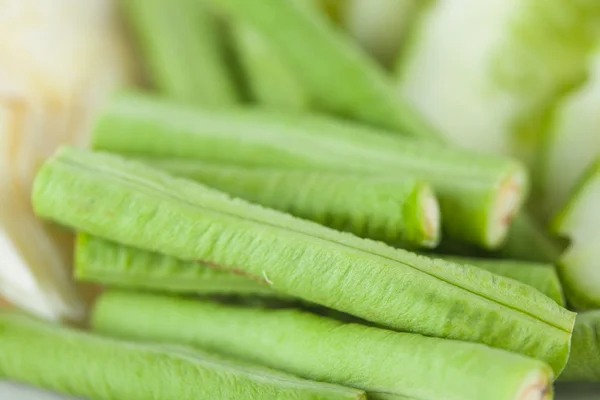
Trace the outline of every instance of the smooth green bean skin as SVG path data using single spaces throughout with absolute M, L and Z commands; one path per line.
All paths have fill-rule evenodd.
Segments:
M 262 279 L 258 282 L 228 271 L 221 271 L 193 261 L 184 261 L 158 253 L 143 250 L 115 243 L 80 232 L 77 237 L 75 253 L 75 276 L 80 280 L 96 282 L 112 286 L 134 289 L 144 289 L 165 292 L 198 294 L 203 295 L 254 295 L 270 297 L 285 297 L 273 290 Z
M 575 326 L 573 333 L 571 353 L 566 367 L 559 377 L 560 381 L 600 381 L 600 310 L 578 313 Z
M 159 296 L 120 292 L 108 292 L 98 301 L 93 316 L 93 327 L 100 332 L 137 340 L 172 341 L 210 349 L 316 380 L 336 383 L 366 390 L 369 400 L 390 399 L 400 396 L 421 399 L 473 400 L 484 399 L 492 400 L 517 399 L 524 388 L 536 382 L 542 392 L 552 384 L 552 369 L 542 362 L 519 355 L 477 344 L 426 337 L 417 334 L 393 332 L 357 324 L 348 324 L 296 310 L 275 310 L 221 305 L 213 303 Z
M 266 107 L 285 110 L 305 110 L 311 107 L 311 100 L 309 95 L 283 60 L 276 54 L 262 35 L 250 26 L 243 23 L 234 23 L 232 28 L 234 41 L 247 83 L 253 100 Z
M 303 399 L 308 400 L 345 399 L 365 399 L 364 394 L 358 390 L 335 385 L 308 381 L 275 371 L 184 347 L 139 344 L 99 336 L 68 328 L 39 321 L 27 316 L 0 310 L 0 376 L 67 394 L 77 395 L 100 400 L 113 400 L 117 399 L 138 400 L 254 399 Z
M 220 43 L 217 22 L 209 9 L 198 0 L 122 0 L 120 5 L 139 45 L 144 63 L 148 68 L 151 82 L 158 91 L 165 95 L 182 102 L 212 106 L 226 106 L 237 102 L 237 92 L 227 68 L 223 50 Z
M 430 124 L 417 113 L 409 103 L 400 99 L 394 88 L 393 82 L 375 62 L 329 23 L 324 15 L 300 1 L 263 0 L 259 2 L 251 2 L 244 0 L 210 0 L 228 16 L 255 29 L 268 44 L 273 54 L 280 57 L 310 96 L 316 107 L 326 112 L 330 112 L 376 126 L 389 129 L 393 133 L 440 142 L 440 136 Z
M 397 178 L 416 178 L 430 183 L 439 199 L 445 236 L 487 248 L 497 248 L 505 238 L 513 214 L 517 212 L 527 192 L 527 175 L 521 164 L 510 159 L 487 156 L 388 135 L 383 131 L 325 117 L 269 112 L 265 110 L 205 111 L 192 107 L 186 107 L 148 96 L 130 94 L 114 99 L 99 118 L 93 132 L 92 145 L 96 149 L 145 157 L 162 157 L 183 158 L 245 166 L 305 169 L 392 175 Z
M 469 257 L 443 256 L 442 258 L 456 263 L 472 265 L 489 271 L 496 274 L 517 280 L 533 287 L 552 299 L 560 305 L 564 307 L 566 304 L 560 281 L 554 266 L 550 264 L 526 262 L 518 260 L 473 258 Z
M 247 168 L 236 166 L 205 163 L 194 160 L 168 159 L 146 160 L 152 167 L 164 170 L 171 174 L 194 180 L 243 199 L 320 223 L 338 230 L 347 231 L 360 236 L 395 244 L 403 243 L 415 247 L 434 247 L 440 240 L 440 215 L 437 201 L 430 186 L 424 182 L 409 178 L 404 179 L 387 176 L 379 176 L 270 168 Z
M 117 156 L 64 147 L 43 165 L 34 182 L 32 204 L 38 215 L 87 233 L 124 244 L 190 261 L 200 261 L 242 274 L 257 280 L 261 279 L 280 292 L 351 314 L 393 329 L 416 332 L 431 336 L 482 343 L 517 352 L 546 361 L 557 373 L 563 368 L 568 355 L 574 315 L 531 287 L 478 269 L 429 258 L 325 227 L 321 225 L 236 199 L 197 183 L 178 178 Z

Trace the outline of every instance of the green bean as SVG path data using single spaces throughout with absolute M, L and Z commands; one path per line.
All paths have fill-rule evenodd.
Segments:
M 125 0 L 121 2 L 127 18 L 138 40 L 145 64 L 148 68 L 153 85 L 162 93 L 180 101 L 213 106 L 221 106 L 235 103 L 238 99 L 232 79 L 228 74 L 224 57 L 219 43 L 217 22 L 208 9 L 197 0 L 176 0 L 168 2 L 161 0 Z
M 578 314 L 576 320 L 572 341 L 572 347 L 568 362 L 563 373 L 558 377 L 562 381 L 600 381 L 600 310 L 595 310 Z
M 231 20 L 234 42 L 247 84 L 253 100 L 266 107 L 290 110 L 305 110 L 312 107 L 312 102 L 310 94 L 301 84 L 291 69 L 264 37 L 251 26 L 241 21 Z M 320 0 L 290 0 L 297 1 L 298 5 L 311 8 L 319 12 L 325 12 Z
M 552 299 L 560 305 L 565 307 L 565 301 L 562 287 L 554 266 L 550 264 L 526 262 L 518 260 L 496 259 L 488 259 L 464 257 L 452 256 L 442 256 L 446 260 L 462 264 L 467 264 L 488 270 L 493 273 L 517 280 L 533 287 L 537 289 Z
M 544 360 L 558 372 L 562 369 L 568 355 L 574 315 L 531 287 L 490 273 L 481 269 L 436 260 L 330 229 L 318 224 L 245 202 L 191 181 L 176 178 L 147 166 L 111 155 L 64 147 L 44 164 L 34 182 L 32 204 L 38 215 L 78 230 L 127 245 L 158 252 L 185 260 L 201 261 L 263 280 L 280 292 L 351 314 L 387 327 L 440 337 L 483 343 Z
M 364 392 L 335 385 L 308 381 L 252 364 L 236 361 L 209 353 L 184 347 L 133 343 L 99 336 L 68 328 L 39 321 L 23 315 L 0 310 L 0 376 L 64 393 L 83 396 L 100 400 L 126 399 L 131 400 L 145 400 L 240 399 L 303 399 L 307 400 L 326 399 L 365 399 Z
M 272 50 L 287 66 L 310 96 L 316 107 L 322 110 L 358 120 L 410 136 L 439 142 L 439 135 L 431 125 L 416 112 L 409 103 L 400 99 L 393 86 L 392 79 L 355 44 L 332 26 L 325 16 L 298 1 L 264 0 L 257 2 L 242 0 L 210 0 L 228 16 L 255 29 L 268 44 Z
M 496 254 L 504 257 L 536 262 L 551 263 L 555 263 L 559 258 L 561 251 L 561 246 L 554 237 L 548 234 L 529 214 L 523 212 L 515 218 L 509 230 L 506 241 Z
M 356 172 L 376 174 L 387 174 L 402 178 L 411 177 L 431 182 L 439 199 L 443 221 L 444 235 L 488 248 L 496 248 L 503 242 L 512 218 L 519 208 L 528 189 L 527 174 L 520 164 L 508 159 L 485 156 L 387 135 L 378 130 L 324 117 L 297 115 L 250 110 L 207 112 L 140 95 L 129 95 L 115 99 L 99 119 L 93 134 L 93 146 L 97 149 L 148 157 L 174 157 L 251 166 Z
M 561 253 L 562 244 L 558 240 L 543 229 L 527 212 L 521 211 L 515 218 L 509 229 L 505 242 L 497 249 L 489 250 L 478 248 L 470 244 L 446 237 L 444 239 L 436 249 L 436 252 L 461 255 L 473 257 L 492 258 L 505 258 L 538 263 L 556 263 Z
M 237 274 L 227 271 L 221 271 L 196 262 L 187 262 L 161 254 L 121 245 L 82 233 L 78 233 L 75 255 L 75 276 L 81 280 L 96 282 L 118 287 L 155 290 L 166 292 L 182 293 L 232 295 L 255 295 L 273 297 L 284 297 L 271 289 L 263 280 L 258 282 Z
M 600 214 L 597 209 L 600 202 L 600 158 L 596 163 L 589 168 L 581 179 L 564 208 L 556 215 L 551 224 L 553 231 L 571 240 L 569 247 L 562 255 L 558 263 L 558 272 L 564 287 L 567 300 L 572 306 L 580 310 L 600 308 L 600 276 L 597 268 L 600 257 L 600 249 L 598 245 L 600 238 L 600 234 L 597 229 L 600 224 Z
M 246 80 L 250 89 L 252 99 L 267 107 L 290 110 L 299 110 L 308 109 L 311 105 L 310 96 L 278 55 L 274 53 L 265 39 L 251 27 L 241 22 L 233 25 L 233 35 Z
M 437 200 L 431 188 L 427 183 L 411 178 L 396 178 L 389 176 L 379 176 L 270 168 L 245 168 L 237 166 L 204 163 L 193 160 L 169 159 L 146 160 L 153 167 L 162 169 L 174 175 L 192 179 L 246 200 L 289 213 L 298 217 L 312 220 L 336 229 L 350 232 L 360 236 L 397 244 L 403 244 L 416 247 L 435 247 L 440 240 L 440 214 Z
M 296 310 L 275 310 L 221 305 L 214 303 L 158 296 L 113 291 L 103 295 L 96 305 L 92 324 L 95 330 L 120 337 L 142 340 L 177 342 L 209 349 L 289 372 L 310 379 L 336 383 L 366 390 L 369 399 L 392 399 L 399 395 L 417 399 L 467 400 L 472 399 L 542 399 L 552 383 L 552 369 L 542 362 L 519 355 L 477 344 L 426 337 L 417 334 L 393 332 L 357 324 L 348 324 Z

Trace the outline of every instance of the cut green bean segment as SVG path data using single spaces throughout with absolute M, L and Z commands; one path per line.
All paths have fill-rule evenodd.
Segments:
M 413 32 L 399 63 L 399 91 L 453 143 L 468 148 L 487 152 L 517 155 L 524 160 L 531 160 L 539 147 L 541 137 L 553 108 L 562 96 L 585 79 L 587 59 L 598 39 L 598 26 L 600 22 L 600 2 L 585 0 L 464 0 L 460 1 L 438 0 L 430 3 Z
M 148 345 L 117 340 L 43 322 L 12 312 L 0 311 L 0 376 L 22 382 L 68 394 L 78 395 L 100 400 L 126 399 L 131 400 L 159 399 L 164 400 L 229 399 L 301 399 L 305 400 L 330 399 L 366 399 L 364 393 L 358 390 L 335 385 L 308 381 L 262 367 L 193 349 L 169 345 Z
M 577 315 L 575 327 L 573 332 L 572 343 L 572 348 L 567 365 L 559 378 L 562 381 L 600 381 L 600 310 L 594 310 L 581 313 Z
M 393 332 L 357 324 L 348 324 L 296 310 L 274 310 L 233 306 L 153 295 L 136 294 L 123 292 L 110 292 L 103 295 L 96 305 L 93 317 L 93 327 L 100 332 L 136 340 L 171 341 L 202 347 L 289 372 L 310 379 L 341 384 L 366 390 L 369 400 L 396 399 L 398 395 L 416 399 L 478 400 L 483 399 L 548 399 L 553 375 L 551 368 L 543 362 L 512 353 L 477 344 L 426 337 L 418 334 Z
M 553 117 L 552 125 L 546 135 L 546 141 L 540 163 L 540 190 L 542 214 L 546 219 L 556 212 L 568 199 L 569 194 L 574 188 L 581 176 L 600 152 L 600 86 L 600 48 L 598 48 L 595 55 L 589 63 L 589 76 L 587 82 L 571 94 L 560 104 Z
M 81 280 L 90 281 L 118 287 L 137 289 L 146 289 L 166 292 L 199 294 L 206 295 L 253 295 L 273 297 L 284 297 L 271 289 L 262 279 L 258 282 L 228 271 L 221 271 L 196 262 L 181 260 L 161 254 L 121 245 L 79 232 L 76 245 L 75 276 Z
M 346 117 L 351 118 L 401 134 L 413 137 L 439 141 L 438 133 L 396 93 L 391 81 L 380 67 L 329 22 L 325 16 L 298 1 L 264 0 L 259 2 L 243 0 L 210 0 L 231 17 L 255 29 L 269 45 L 272 50 L 287 66 L 310 96 L 317 108 Z
M 565 307 L 565 302 L 561 284 L 554 266 L 550 264 L 526 262 L 517 260 L 497 259 L 488 259 L 467 257 L 447 256 L 443 256 L 442 258 L 456 263 L 472 265 L 489 271 L 496 274 L 517 280 L 533 287 L 552 299 L 560 305 Z
M 272 49 L 267 41 L 251 27 L 242 23 L 233 25 L 233 35 L 246 80 L 253 100 L 267 107 L 288 110 L 302 110 L 310 108 L 311 104 L 310 96 L 288 67 Z
M 440 240 L 440 215 L 438 203 L 432 189 L 427 183 L 410 178 L 403 179 L 390 176 L 381 176 L 270 168 L 247 168 L 235 166 L 205 163 L 194 160 L 176 159 L 146 160 L 153 167 L 164 170 L 174 175 L 194 180 L 241 198 L 334 228 L 361 236 L 396 244 L 404 244 L 415 247 L 434 247 Z
M 411 331 L 432 336 L 476 342 L 517 352 L 546 361 L 559 373 L 567 359 L 574 315 L 531 287 L 477 268 L 436 260 L 327 228 L 321 225 L 236 199 L 210 188 L 116 156 L 67 147 L 62 149 L 42 167 L 34 183 L 32 204 L 38 215 L 87 233 L 146 250 L 160 252 L 183 260 L 200 261 L 256 279 L 262 279 L 278 291 L 363 318 L 394 329 Z
M 552 229 L 557 233 L 571 240 L 571 243 L 558 262 L 558 271 L 564 286 L 567 301 L 576 308 L 582 310 L 600 307 L 600 245 L 600 234 L 598 230 L 600 223 L 600 171 L 600 158 L 585 174 L 563 209 L 557 214 L 552 223 Z
M 154 0 L 125 0 L 121 2 L 129 24 L 133 29 L 138 42 L 153 85 L 162 93 L 180 101 L 210 106 L 221 106 L 236 103 L 237 94 L 231 77 L 228 73 L 219 38 L 217 22 L 211 13 L 200 0 L 176 0 L 172 1 Z
M 250 110 L 207 112 L 191 107 L 184 108 L 164 100 L 134 94 L 117 98 L 108 106 L 96 125 L 92 141 L 96 149 L 147 157 L 174 157 L 258 167 L 294 168 L 386 174 L 401 178 L 410 177 L 430 182 L 439 198 L 444 234 L 452 238 L 487 248 L 497 248 L 504 240 L 512 218 L 520 207 L 528 188 L 527 175 L 521 164 L 508 159 L 480 155 L 403 138 L 386 135 L 379 130 L 360 126 L 331 118 Z

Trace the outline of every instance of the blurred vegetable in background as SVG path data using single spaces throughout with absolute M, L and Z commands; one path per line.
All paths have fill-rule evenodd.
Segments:
M 69 270 L 71 263 L 71 235 L 48 225 L 34 217 L 29 202 L 31 182 L 42 161 L 53 152 L 60 143 L 84 143 L 92 117 L 106 95 L 114 88 L 129 81 L 132 75 L 132 64 L 111 2 L 104 0 L 9 0 L 0 3 L 0 153 L 0 228 L 0 251 L 4 256 L 0 262 L 0 292 L 15 304 L 50 318 L 78 319 L 84 316 L 84 309 L 77 289 L 71 282 Z
M 571 197 L 565 206 L 555 217 L 552 222 L 552 227 L 556 233 L 570 239 L 570 245 L 562 255 L 558 263 L 558 271 L 561 276 L 567 298 L 571 305 L 581 310 L 600 308 L 600 269 L 597 264 L 600 257 L 600 233 L 597 229 L 600 225 L 600 167 L 600 158 L 596 163 L 589 168 L 581 179 Z
M 586 82 L 571 93 L 562 101 L 557 108 L 546 136 L 544 146 L 540 146 L 539 169 L 539 189 L 540 213 L 542 218 L 546 219 L 553 215 L 564 204 L 579 178 L 600 152 L 600 46 L 588 63 L 588 77 Z
M 419 9 L 425 2 L 420 2 L 413 0 L 347 0 L 343 15 L 343 25 L 357 42 L 386 67 L 392 66 L 394 60 L 408 31 L 414 16 Z
M 530 163 L 534 157 L 549 114 L 563 95 L 586 79 L 586 61 L 600 37 L 600 2 L 592 0 L 439 0 L 424 9 L 399 59 L 398 68 L 398 90 L 453 143 L 480 151 L 515 155 Z
M 226 64 L 225 55 L 221 42 L 219 23 L 215 15 L 198 0 L 129 0 L 120 2 L 140 50 L 142 59 L 154 88 L 169 97 L 185 102 L 209 106 L 225 106 L 237 102 L 237 94 Z

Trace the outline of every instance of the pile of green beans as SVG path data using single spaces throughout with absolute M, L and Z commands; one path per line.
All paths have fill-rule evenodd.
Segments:
M 582 209 L 598 199 L 600 162 L 587 174 L 570 203 L 554 222 L 555 231 L 575 239 L 566 254 L 523 209 L 531 185 L 527 168 L 518 159 L 463 150 L 442 141 L 443 136 L 404 99 L 398 96 L 387 73 L 325 17 L 324 6 L 332 13 L 336 2 L 320 0 L 173 0 L 124 0 L 122 9 L 139 49 L 155 93 L 131 91 L 112 97 L 94 121 L 89 148 L 61 147 L 39 168 L 30 198 L 36 216 L 75 232 L 74 278 L 104 288 L 91 308 L 89 326 L 75 327 L 45 322 L 13 310 L 0 309 L 0 377 L 94 400 L 200 399 L 552 400 L 554 381 L 600 380 L 600 315 L 596 281 L 589 277 L 596 243 L 585 235 L 599 220 L 584 221 Z M 577 315 L 570 307 L 589 310 Z

